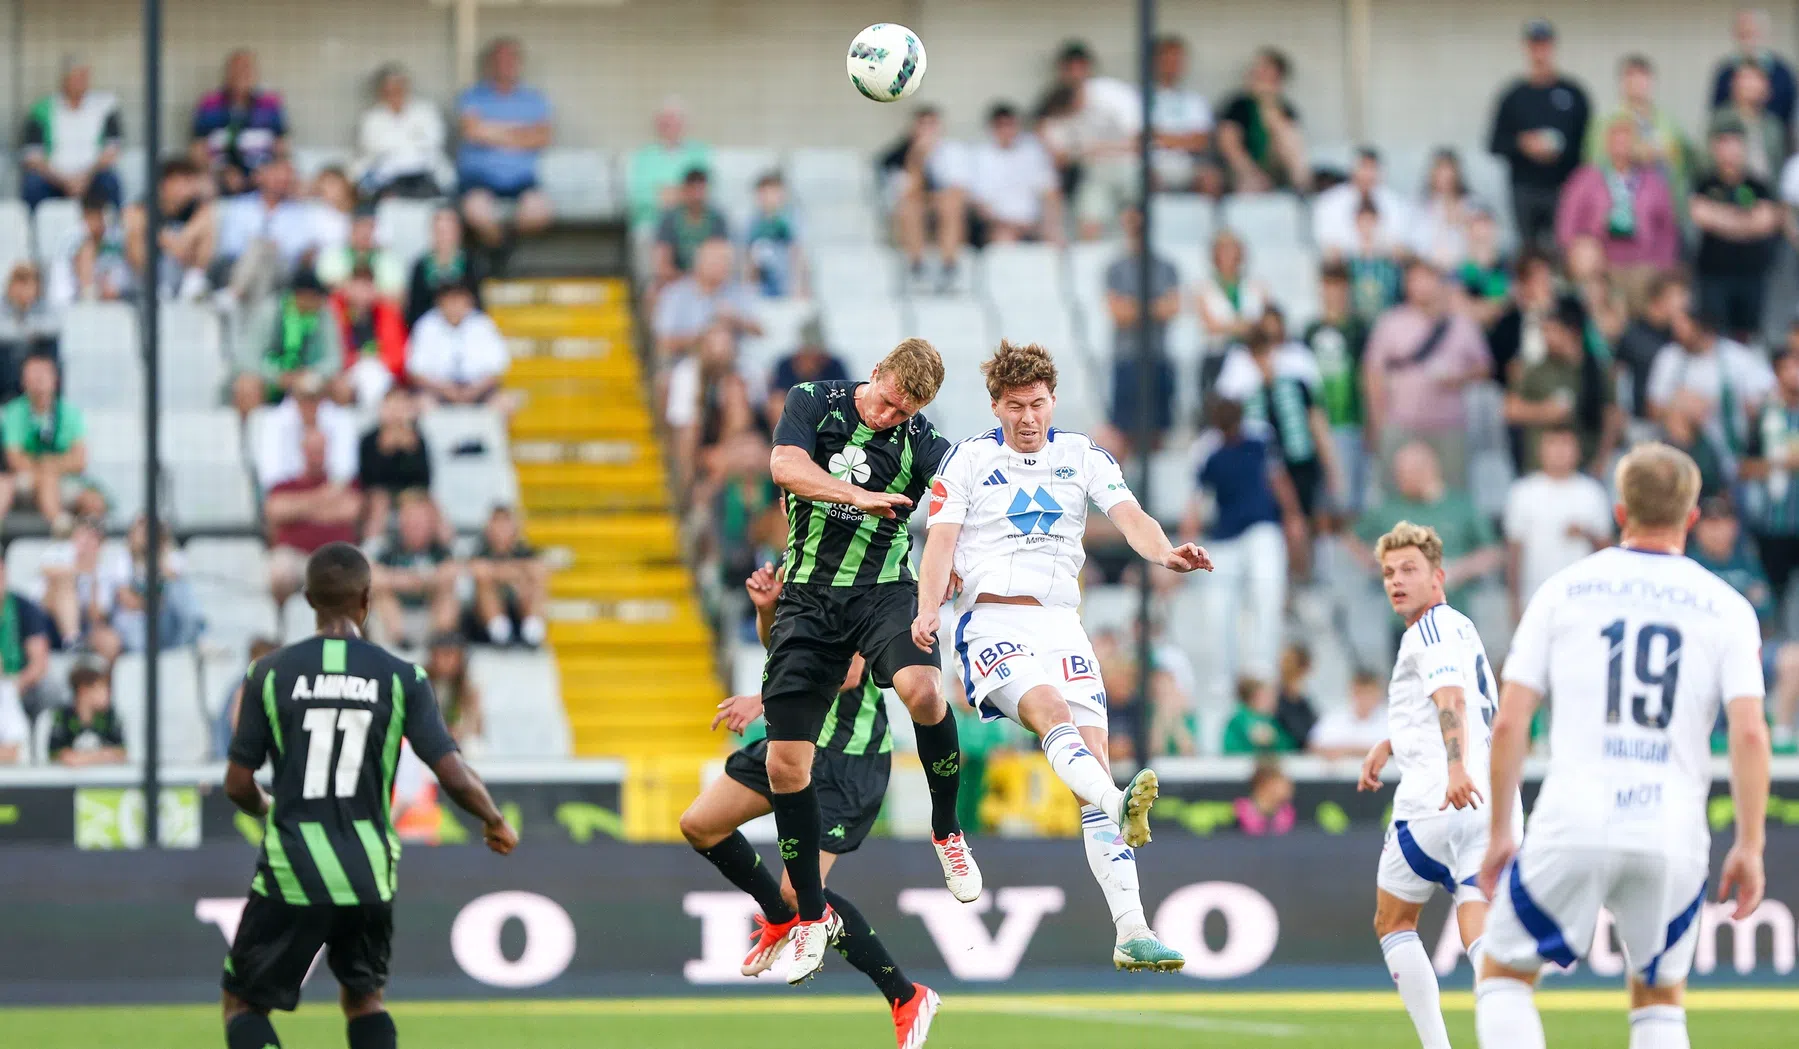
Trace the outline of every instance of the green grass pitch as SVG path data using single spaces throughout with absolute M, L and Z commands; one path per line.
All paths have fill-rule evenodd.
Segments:
M 1150 1040 L 1218 1049 L 1407 1049 L 1417 1041 L 1395 995 L 1380 992 L 1206 993 L 961 995 L 946 1000 L 928 1042 L 933 1049 L 1082 1049 Z M 654 1049 L 791 1049 L 796 1043 L 877 1049 L 894 1044 L 887 1010 L 870 996 L 809 996 L 801 992 L 782 997 L 396 1003 L 392 1006 L 404 1044 L 433 1049 L 567 1049 L 599 1045 Z M 40 1049 L 87 1049 L 99 1045 L 128 1045 L 136 1049 L 186 1049 L 223 1044 L 216 1009 L 200 1006 L 0 1009 L 0 1025 L 9 1043 Z M 1737 1049 L 1784 1049 L 1793 1045 L 1792 1022 L 1799 1013 L 1799 990 L 1716 990 L 1695 992 L 1689 1004 L 1693 1043 Z M 1586 1049 L 1625 1049 L 1627 1038 L 1623 991 L 1550 991 L 1541 996 L 1549 1044 Z M 344 1044 L 342 1021 L 333 1008 L 320 1002 L 276 1019 L 286 1049 L 334 1049 Z M 1471 995 L 1461 992 L 1444 994 L 1452 1038 L 1457 1046 L 1474 1046 Z

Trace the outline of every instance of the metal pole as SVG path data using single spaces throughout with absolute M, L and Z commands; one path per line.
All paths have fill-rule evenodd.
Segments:
M 1154 88 L 1154 48 L 1157 0 L 1138 0 L 1139 70 L 1141 85 L 1141 125 L 1138 143 L 1141 230 L 1138 260 L 1137 406 L 1138 416 L 1134 443 L 1138 458 L 1137 496 L 1146 508 L 1152 504 L 1150 453 L 1155 440 L 1158 359 L 1161 353 L 1153 310 L 1152 278 L 1155 243 L 1152 233 L 1151 212 L 1152 201 L 1150 167 L 1152 136 L 1151 117 Z M 1148 764 L 1152 717 L 1150 687 L 1152 644 L 1151 602 L 1153 568 L 1146 566 L 1142 577 L 1138 614 L 1139 635 L 1137 649 L 1138 687 L 1135 750 L 1141 764 Z
M 157 171 L 161 146 L 161 0 L 143 0 L 143 27 L 145 92 L 145 187 L 147 271 L 141 309 L 144 380 L 144 484 L 147 533 L 145 600 L 146 636 L 144 795 L 146 841 L 149 848 L 160 848 L 159 790 L 160 608 L 160 581 L 162 533 L 158 492 L 161 461 L 159 443 L 159 396 L 160 346 L 159 311 L 161 254 L 158 237 L 161 219 Z

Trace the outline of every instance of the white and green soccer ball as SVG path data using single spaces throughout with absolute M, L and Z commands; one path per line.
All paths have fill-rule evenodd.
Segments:
M 877 102 L 890 103 L 905 98 L 917 90 L 926 72 L 926 53 L 917 35 L 904 26 L 892 23 L 877 23 L 863 30 L 852 40 L 847 57 L 848 77 L 862 95 Z

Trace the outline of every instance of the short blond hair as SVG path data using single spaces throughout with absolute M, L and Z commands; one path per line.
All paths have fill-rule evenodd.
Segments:
M 1620 460 L 1614 475 L 1614 484 L 1629 523 L 1652 528 L 1682 527 L 1697 503 L 1701 485 L 1700 471 L 1693 459 L 1683 451 L 1662 442 L 1650 441 L 1636 446 Z
M 1038 343 L 1016 344 L 1002 339 L 997 351 L 980 366 L 991 400 L 998 401 L 1007 390 L 1028 387 L 1040 382 L 1045 383 L 1051 395 L 1055 392 L 1058 378 L 1057 369 L 1049 352 Z
M 887 376 L 893 379 L 899 391 L 911 404 L 914 410 L 921 409 L 935 398 L 943 382 L 945 371 L 941 356 L 931 343 L 923 338 L 906 338 L 884 357 L 876 369 L 877 376 Z
M 1433 569 L 1441 569 L 1443 564 L 1443 542 L 1434 528 L 1402 520 L 1378 540 L 1375 549 L 1376 561 L 1383 561 L 1385 556 L 1392 552 L 1408 548 L 1416 548 Z

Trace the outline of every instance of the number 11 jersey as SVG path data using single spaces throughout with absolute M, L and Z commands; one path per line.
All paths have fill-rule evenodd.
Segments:
M 1710 740 L 1721 705 L 1735 698 L 1764 696 L 1759 624 L 1751 605 L 1725 582 L 1686 557 L 1614 547 L 1592 554 L 1548 579 L 1533 596 L 1515 633 L 1503 676 L 1545 694 L 1550 706 L 1550 769 L 1531 814 L 1526 842 L 1704 856 L 1710 844 L 1705 812 L 1711 783 Z
M 237 724 L 228 753 L 231 762 L 255 770 L 267 759 L 272 763 L 271 805 L 251 891 L 289 904 L 350 906 L 386 902 L 393 896 L 400 845 L 391 820 L 390 801 L 402 737 L 410 741 L 416 756 L 429 766 L 456 749 L 422 668 L 361 639 L 317 636 L 286 647 L 253 664 L 246 676 Z

